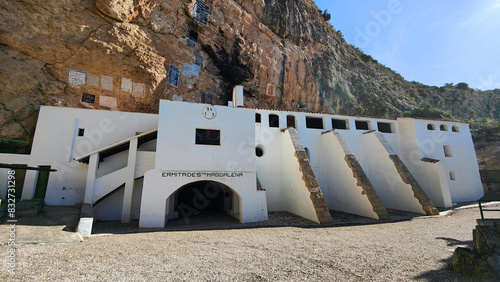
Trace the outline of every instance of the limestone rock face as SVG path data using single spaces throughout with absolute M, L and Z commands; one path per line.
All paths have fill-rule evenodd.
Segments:
M 400 75 L 381 65 L 344 41 L 340 33 L 326 23 L 312 0 L 62 0 L 58 1 L 4 0 L 0 2 L 0 82 L 0 138 L 30 141 L 34 132 L 37 111 L 41 105 L 147 112 L 158 112 L 158 99 L 166 99 L 227 105 L 235 85 L 244 85 L 245 106 L 250 107 L 373 116 L 400 116 L 405 112 L 410 112 L 425 102 L 455 113 L 460 118 L 483 117 L 498 118 L 499 93 L 460 95 L 447 100 L 448 90 L 442 92 L 438 88 L 405 81 Z M 0 152 L 7 151 L 2 141 Z
M 96 5 L 97 9 L 108 16 L 122 22 L 129 22 L 133 19 L 134 13 L 134 0 L 97 0 Z
M 141 17 L 143 21 L 149 18 L 153 8 L 156 6 L 156 2 L 147 0 L 97 0 L 96 5 L 97 9 L 104 14 L 116 20 L 126 23 L 133 21 L 138 17 Z
M 490 130 L 482 130 L 474 135 L 474 144 L 478 160 L 480 170 L 495 170 L 493 169 L 500 170 L 500 130 Z

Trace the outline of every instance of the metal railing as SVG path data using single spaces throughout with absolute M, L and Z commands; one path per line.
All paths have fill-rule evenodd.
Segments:
M 486 202 L 499 201 L 500 199 L 500 198 L 496 199 L 482 199 L 478 200 L 479 208 L 481 216 L 481 219 L 484 220 L 484 212 L 487 211 L 500 211 L 500 209 L 487 209 L 483 208 L 482 203 Z

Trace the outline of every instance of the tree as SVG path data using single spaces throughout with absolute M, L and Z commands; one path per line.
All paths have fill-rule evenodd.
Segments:
M 322 14 L 322 18 L 323 16 L 324 20 L 328 22 L 331 18 L 331 14 L 329 12 L 328 14 L 328 9 L 326 9 Z

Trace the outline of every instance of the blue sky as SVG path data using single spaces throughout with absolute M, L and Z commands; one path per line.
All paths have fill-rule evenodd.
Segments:
M 357 0 L 314 0 L 321 10 L 327 9 L 332 16 L 330 23 L 344 34 L 345 40 L 388 67 L 396 71 L 409 81 L 415 81 L 429 85 L 442 86 L 447 83 L 467 82 L 470 87 L 485 90 L 500 88 L 500 0 Z

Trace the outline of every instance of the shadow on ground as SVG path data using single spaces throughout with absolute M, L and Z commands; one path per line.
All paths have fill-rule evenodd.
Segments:
M 447 266 L 451 263 L 452 256 L 448 257 L 448 258 L 440 260 L 441 262 L 445 264 L 445 267 L 435 270 L 428 271 L 414 277 L 414 280 L 425 281 L 461 281 L 459 282 L 466 281 L 484 281 L 482 280 L 476 280 L 466 277 L 461 276 L 449 270 Z
M 299 216 L 286 212 L 270 212 L 268 221 L 241 224 L 238 220 L 224 213 L 214 212 L 202 213 L 196 216 L 182 217 L 169 221 L 164 228 L 140 228 L 137 219 L 128 224 L 123 224 L 118 221 L 95 221 L 92 230 L 92 235 L 113 234 L 122 234 L 156 232 L 186 231 L 201 230 L 217 230 L 284 227 L 317 228 L 326 228 L 344 226 L 384 224 L 403 221 L 410 221 L 423 215 L 403 211 L 388 209 L 391 217 L 385 220 L 373 219 L 337 211 L 330 211 L 333 219 L 333 223 L 320 225 Z M 70 242 L 76 241 L 77 236 L 73 236 L 79 221 L 80 207 L 45 206 L 39 216 L 25 217 L 19 218 L 17 224 L 19 233 L 18 242 L 47 242 L 64 242 L 66 237 L 71 237 Z M 44 227 L 37 230 L 36 227 Z
M 436 270 L 432 270 L 424 273 L 420 275 L 414 277 L 415 280 L 436 281 L 490 281 L 490 280 L 483 280 L 478 278 L 472 277 L 467 277 L 454 272 L 449 270 L 448 267 L 453 257 L 453 254 L 447 258 L 440 261 L 446 266 Z M 459 247 L 473 249 L 473 240 L 458 240 L 453 238 L 443 237 L 438 237 L 435 239 L 446 241 L 448 247 L 452 247 L 455 248 Z M 496 280 L 491 280 L 492 282 Z
M 452 247 L 460 247 L 472 249 L 473 247 L 473 241 L 471 240 L 463 241 L 451 238 L 442 237 L 438 237 L 435 239 L 443 240 L 447 242 L 447 246 Z
M 80 213 L 80 209 L 76 207 L 45 206 L 37 216 L 28 216 L 17 218 L 15 224 L 16 244 L 29 243 L 72 243 L 81 242 L 81 238 L 75 231 L 79 221 Z M 0 243 L 7 243 L 6 241 L 9 237 L 7 233 L 9 228 L 0 228 Z M 2 225 L 6 226 L 10 226 L 13 222 L 3 222 Z
M 153 232 L 185 231 L 204 230 L 217 230 L 240 229 L 263 228 L 289 227 L 312 228 L 325 228 L 345 226 L 368 225 L 381 224 L 411 220 L 422 215 L 413 213 L 396 210 L 389 210 L 391 218 L 384 220 L 378 220 L 355 215 L 337 211 L 331 211 L 333 223 L 319 225 L 309 220 L 287 212 L 270 212 L 268 221 L 241 224 L 238 220 L 226 214 L 217 212 L 205 213 L 195 216 L 191 216 L 187 218 L 180 218 L 168 221 L 164 228 L 140 228 L 137 220 L 127 224 L 123 224 L 117 221 L 109 222 L 96 221 L 93 226 L 92 234 L 96 235 L 103 234 L 123 234 Z

